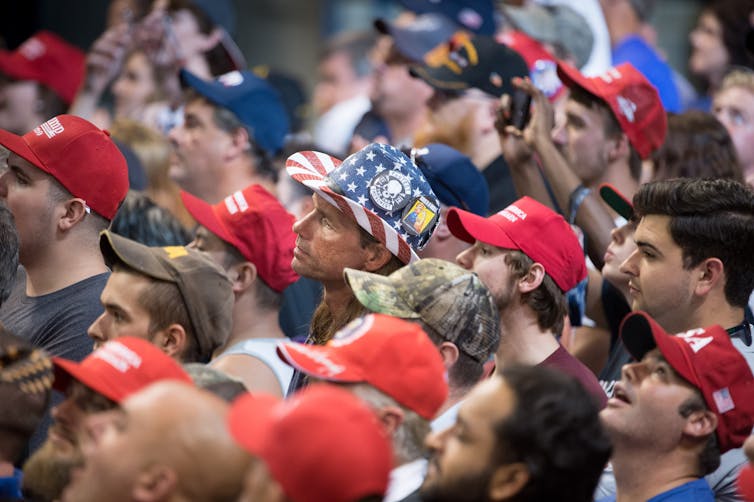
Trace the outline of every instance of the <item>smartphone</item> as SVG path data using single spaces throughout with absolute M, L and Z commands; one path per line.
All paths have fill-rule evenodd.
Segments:
M 532 97 L 521 89 L 515 88 L 511 97 L 511 102 L 510 115 L 508 120 L 510 125 L 519 130 L 524 130 L 530 119 L 530 112 Z

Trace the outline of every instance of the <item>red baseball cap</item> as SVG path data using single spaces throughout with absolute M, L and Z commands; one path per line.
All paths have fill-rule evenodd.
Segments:
M 275 291 L 281 292 L 300 277 L 291 268 L 296 237 L 292 229 L 295 218 L 285 210 L 278 200 L 260 185 L 253 184 L 226 197 L 222 202 L 212 205 L 185 191 L 181 191 L 181 197 L 187 210 L 195 220 L 221 239 L 236 248 L 247 260 L 255 265 L 261 279 Z
M 17 135 L 5 130 L 0 130 L 0 144 L 52 176 L 68 190 L 71 194 L 84 200 L 89 208 L 108 220 L 112 220 L 129 189 L 128 170 L 126 160 L 107 132 L 98 128 L 87 120 L 76 116 L 64 114 L 54 117 L 22 136 Z
M 164 380 L 177 380 L 192 384 L 192 380 L 178 362 L 147 340 L 133 337 L 121 337 L 108 342 L 88 356 L 80 363 L 60 358 L 53 358 L 55 373 L 54 388 L 62 392 L 66 390 L 72 378 L 117 403 L 121 402 L 132 394 L 157 381 Z
M 278 482 L 289 499 L 298 502 L 351 502 L 373 495 L 384 495 L 393 463 L 390 439 L 372 410 L 351 393 L 332 385 L 318 384 L 304 389 L 285 401 L 266 394 L 247 394 L 234 401 L 229 414 L 228 424 L 231 434 L 244 449 L 264 460 L 271 475 Z
M 334 337 L 323 346 L 290 342 L 278 343 L 278 354 L 285 362 L 309 375 L 330 381 L 351 383 L 366 382 L 428 420 L 432 420 L 448 396 L 446 371 L 437 349 L 419 325 L 383 314 L 370 314 L 353 321 L 336 333 Z
M 630 142 L 642 159 L 648 158 L 651 153 L 663 144 L 667 128 L 667 119 L 665 110 L 655 87 L 630 63 L 623 63 L 608 70 L 599 76 L 587 77 L 581 74 L 578 69 L 559 60 L 558 65 L 558 76 L 567 88 L 577 86 L 607 103 Z
M 452 234 L 459 239 L 472 243 L 476 240 L 501 248 L 519 250 L 534 261 L 544 266 L 545 271 L 564 292 L 570 290 L 586 277 L 586 270 L 584 252 L 574 231 L 560 215 L 526 195 L 499 212 L 487 218 L 456 208 L 451 208 L 447 215 L 447 225 Z
M 0 50 L 0 71 L 15 80 L 27 80 L 39 82 L 52 90 L 67 104 L 71 104 L 83 80 L 85 72 L 85 53 L 50 31 L 40 31 L 28 39 L 14 51 Z
M 647 352 L 657 347 L 673 369 L 683 378 L 701 392 L 707 405 L 719 418 L 716 432 L 721 453 L 731 449 L 740 447 L 751 432 L 754 425 L 754 376 L 745 359 L 733 345 L 726 330 L 717 325 L 705 328 L 698 328 L 674 335 L 668 334 L 645 312 L 634 312 L 624 318 L 620 327 L 620 334 L 625 347 L 634 358 L 640 361 Z

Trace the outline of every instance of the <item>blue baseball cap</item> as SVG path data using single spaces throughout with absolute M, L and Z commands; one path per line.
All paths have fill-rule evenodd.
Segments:
M 389 22 L 383 19 L 377 19 L 374 23 L 375 27 L 379 32 L 392 36 L 397 50 L 404 56 L 416 62 L 421 62 L 426 54 L 439 45 L 447 41 L 459 28 L 455 23 L 443 15 L 435 13 L 418 15 L 411 23 L 404 26 Z
M 254 141 L 264 150 L 272 155 L 278 153 L 282 148 L 290 127 L 287 113 L 276 90 L 267 82 L 248 71 L 235 71 L 224 74 L 211 81 L 206 81 L 182 68 L 180 75 L 182 82 L 216 105 L 230 110 L 248 129 Z
M 430 144 L 422 148 L 414 148 L 411 152 L 412 158 L 423 174 L 441 203 L 449 207 L 458 207 L 483 217 L 487 217 L 489 202 L 489 190 L 486 179 L 467 156 L 449 146 L 442 144 Z
M 418 14 L 429 13 L 436 13 L 444 15 L 473 33 L 493 36 L 496 32 L 495 13 L 495 8 L 492 0 L 398 0 L 405 8 Z

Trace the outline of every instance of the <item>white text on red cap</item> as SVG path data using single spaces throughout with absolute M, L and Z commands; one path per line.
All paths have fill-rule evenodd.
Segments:
M 691 348 L 694 353 L 698 353 L 700 350 L 713 341 L 713 337 L 698 337 L 698 335 L 702 335 L 706 332 L 703 328 L 698 328 L 676 335 L 680 338 L 686 342 Z
M 34 134 L 38 136 L 45 134 L 48 138 L 52 138 L 55 136 L 64 132 L 64 127 L 59 121 L 57 117 L 55 117 L 45 122 L 33 130 Z
M 228 212 L 232 215 L 239 211 L 244 212 L 249 209 L 249 205 L 241 191 L 236 191 L 235 193 L 225 198 L 225 202 Z
M 528 216 L 526 212 L 514 205 L 510 205 L 504 209 L 499 212 L 498 214 L 504 217 L 508 220 L 514 223 L 519 220 L 525 220 L 527 216 Z
M 93 356 L 103 360 L 122 373 L 126 373 L 130 368 L 140 368 L 142 361 L 140 356 L 121 343 L 116 341 L 105 344 L 102 348 L 94 352 Z

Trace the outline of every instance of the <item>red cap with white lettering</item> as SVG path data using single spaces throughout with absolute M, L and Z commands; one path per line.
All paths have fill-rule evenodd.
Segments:
M 236 248 L 244 258 L 255 265 L 260 278 L 273 290 L 281 292 L 300 277 L 291 268 L 296 237 L 292 229 L 295 218 L 287 212 L 277 199 L 260 185 L 253 184 L 226 197 L 219 203 L 212 205 L 185 191 L 181 191 L 181 197 L 187 210 L 196 221 L 224 241 Z
M 133 337 L 122 337 L 108 342 L 88 356 L 80 363 L 60 358 L 53 358 L 55 373 L 54 388 L 64 393 L 72 378 L 117 403 L 121 402 L 132 394 L 155 382 L 163 380 L 177 380 L 192 384 L 192 379 L 183 369 L 180 364 L 149 341 Z
M 73 115 L 60 115 L 45 122 L 21 137 L 6 130 L 0 130 L 0 144 L 53 177 L 75 197 L 83 199 L 88 207 L 108 220 L 112 220 L 129 189 L 128 170 L 126 160 L 107 132 L 84 119 Z
M 635 359 L 641 360 L 647 352 L 657 347 L 672 368 L 683 378 L 701 392 L 707 405 L 719 418 L 716 432 L 721 453 L 741 446 L 750 433 L 754 424 L 754 376 L 745 359 L 733 345 L 726 330 L 717 325 L 705 328 L 699 328 L 674 335 L 669 334 L 645 312 L 634 312 L 625 317 L 620 327 L 620 335 L 626 348 Z
M 382 314 L 370 314 L 353 321 L 337 332 L 334 337 L 323 346 L 291 342 L 278 344 L 278 354 L 281 359 L 295 368 L 309 375 L 332 382 L 355 383 L 362 382 L 370 384 L 402 405 L 429 420 L 433 419 L 447 398 L 448 390 L 446 371 L 437 348 L 418 324 Z
M 630 63 L 623 63 L 596 77 L 586 77 L 576 68 L 559 60 L 558 65 L 558 74 L 563 84 L 570 88 L 576 86 L 601 99 L 609 106 L 631 144 L 641 157 L 645 159 L 664 143 L 667 127 L 667 119 L 665 110 L 655 87 Z
M 494 246 L 506 249 L 519 250 L 544 267 L 545 271 L 564 292 L 570 290 L 586 277 L 585 255 L 573 230 L 563 217 L 530 197 L 523 197 L 499 212 L 487 218 L 456 208 L 451 208 L 447 215 L 447 225 L 452 234 L 459 239 L 472 243 L 476 240 Z

